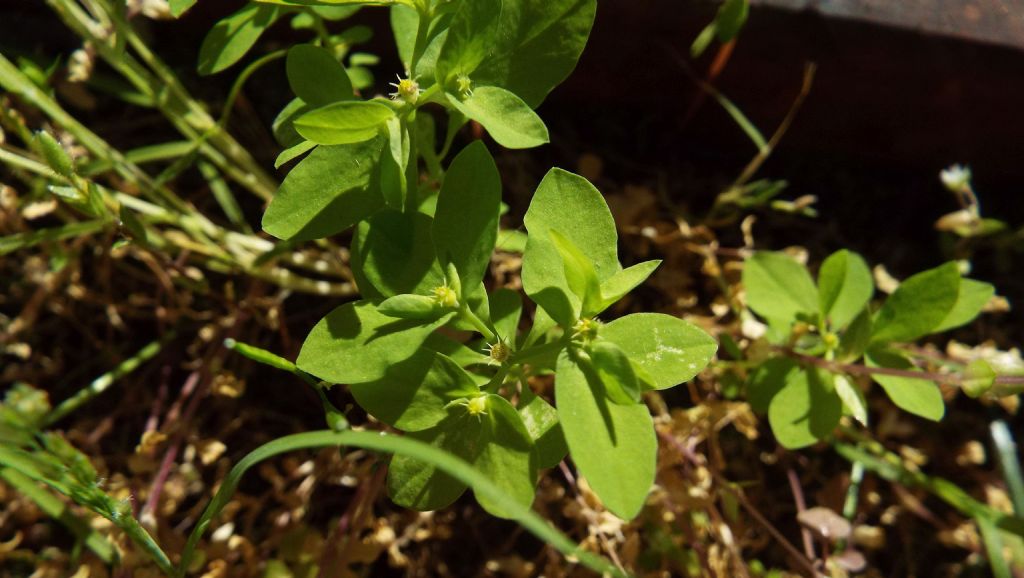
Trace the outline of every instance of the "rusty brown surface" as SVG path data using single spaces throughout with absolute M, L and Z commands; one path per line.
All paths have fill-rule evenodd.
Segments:
M 830 18 L 845 18 L 982 42 L 1011 46 L 1024 49 L 1024 0 L 751 0 L 752 5 L 775 7 L 798 11 L 812 11 Z

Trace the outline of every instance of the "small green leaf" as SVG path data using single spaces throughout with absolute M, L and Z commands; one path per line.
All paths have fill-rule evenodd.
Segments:
M 276 21 L 283 13 L 282 9 L 276 6 L 249 4 L 233 14 L 217 22 L 204 39 L 199 52 L 198 72 L 203 75 L 210 75 L 225 69 L 237 62 L 251 49 L 262 33 Z
M 661 264 L 661 260 L 653 260 L 640 263 L 620 271 L 604 281 L 601 285 L 600 291 L 603 301 L 601 311 L 613 304 L 644 282 L 657 268 Z
M 933 421 L 940 421 L 944 414 L 945 406 L 939 386 L 930 380 L 879 374 L 871 374 L 872 379 L 882 387 L 896 406 L 908 412 Z M 918 371 L 911 361 L 899 353 L 880 349 L 870 349 L 865 356 L 868 367 Z
M 388 298 L 378 305 L 378 310 L 381 314 L 391 317 L 402 319 L 435 319 L 450 311 L 447 311 L 440 307 L 435 298 L 426 295 L 400 294 Z
M 378 212 L 359 224 L 355 238 L 352 243 L 351 258 L 352 269 L 361 292 L 365 295 L 385 297 L 402 294 L 430 294 L 434 288 L 445 285 L 445 278 L 434 252 L 431 240 L 432 219 L 422 213 L 405 213 L 389 209 Z
M 473 287 L 482 281 L 489 267 L 497 236 L 501 193 L 501 179 L 493 159 L 483 142 L 477 141 L 464 148 L 454 159 L 445 174 L 442 186 L 438 195 L 432 230 L 433 243 L 438 257 L 443 264 L 453 263 L 464 286 Z
M 610 400 L 618 404 L 633 405 L 640 401 L 640 386 L 632 365 L 624 351 L 613 342 L 606 340 L 598 340 L 592 344 L 589 351 L 592 364 Z
M 326 237 L 339 232 L 368 217 L 383 207 L 384 202 L 378 190 L 370 186 L 376 155 L 383 143 L 379 139 L 356 144 L 318 147 L 289 172 L 263 216 L 262 225 L 266 232 L 280 239 L 295 240 L 308 240 Z
M 747 304 L 753 311 L 766 318 L 792 322 L 801 313 L 815 315 L 819 308 L 818 291 L 805 267 L 786 254 L 775 252 L 757 252 L 745 262 L 742 274 L 742 281 L 746 292 Z
M 822 370 L 814 369 L 807 370 L 797 369 L 786 374 L 786 382 L 771 400 L 768 409 L 769 422 L 775 436 L 781 445 L 788 449 L 797 449 L 811 445 L 830 435 L 839 422 L 842 414 L 842 401 L 834 388 L 831 374 Z
M 313 107 L 319 107 L 335 102 L 354 98 L 351 82 L 344 68 L 327 49 L 310 44 L 299 44 L 289 49 L 286 61 L 286 73 L 290 87 L 297 97 Z
M 565 277 L 570 290 L 582 302 L 580 314 L 585 317 L 590 317 L 600 312 L 603 304 L 601 295 L 600 284 L 593 264 L 587 256 L 569 239 L 554 229 L 550 229 L 549 234 L 562 260 Z
M 427 442 L 465 460 L 517 502 L 528 507 L 533 501 L 536 468 L 533 463 L 533 444 L 520 416 L 504 398 L 496 395 L 486 395 L 483 399 L 484 412 L 473 415 L 466 406 L 456 403 L 450 405 L 447 417 L 434 428 L 409 434 L 412 438 Z M 465 491 L 466 485 L 431 465 L 412 458 L 399 455 L 392 460 L 388 473 L 388 489 L 393 501 L 402 506 L 422 510 L 434 510 L 448 506 Z M 509 517 L 511 513 L 483 493 L 476 496 L 483 508 L 498 517 Z
M 392 117 L 386 121 L 387 145 L 382 149 L 379 167 L 381 192 L 387 203 L 390 207 L 401 210 L 405 205 L 408 192 L 407 174 L 406 170 L 411 152 L 409 131 L 398 117 Z
M 599 331 L 599 336 L 618 345 L 635 364 L 642 368 L 653 381 L 652 385 L 657 389 L 666 389 L 690 380 L 705 368 L 717 350 L 717 343 L 710 335 L 691 323 L 669 315 L 654 313 L 638 313 L 622 317 L 602 326 Z
M 872 342 L 878 343 L 895 342 L 909 342 L 932 333 L 952 311 L 957 301 L 961 279 L 956 263 L 950 262 L 936 268 L 919 273 L 905 280 L 886 301 L 874 319 L 873 326 Z
M 622 405 L 609 402 L 603 386 L 596 376 L 587 374 L 570 355 L 569 351 L 562 351 L 557 362 L 555 393 L 558 416 L 573 460 L 577 468 L 609 511 L 625 520 L 633 519 L 641 509 L 655 478 L 657 443 L 652 419 L 646 406 L 642 404 Z
M 542 398 L 536 395 L 524 384 L 520 397 L 518 410 L 526 428 L 534 442 L 537 469 L 546 469 L 558 465 L 568 453 L 568 449 L 563 432 L 558 420 L 557 410 Z
M 275 160 L 274 165 L 275 169 L 279 168 L 283 165 L 308 152 L 319 145 L 310 141 L 303 140 L 297 144 L 287 148 L 282 151 Z
M 312 330 L 304 342 L 296 363 L 300 369 L 330 383 L 362 383 L 378 380 L 386 375 L 388 368 L 411 357 L 432 331 L 443 325 L 451 318 L 451 313 L 427 324 L 415 321 L 399 320 L 381 314 L 370 301 L 358 301 L 340 306 L 323 318 Z
M 956 303 L 946 316 L 931 333 L 937 333 L 958 327 L 970 322 L 979 314 L 995 293 L 995 288 L 990 284 L 966 278 L 961 278 L 958 295 Z
M 453 107 L 468 118 L 480 123 L 497 143 L 509 149 L 522 149 L 535 147 L 550 142 L 547 128 L 541 119 L 529 106 L 513 93 L 499 87 L 481 86 L 473 90 L 471 95 L 462 100 L 457 96 L 447 93 L 447 98 Z
M 479 395 L 479 389 L 469 375 L 451 359 L 444 355 L 422 348 L 409 359 L 389 367 L 383 377 L 374 381 L 350 385 L 350 389 L 359 406 L 384 423 L 404 431 L 420 431 L 434 427 L 448 416 L 446 405 L 455 400 Z
M 324 145 L 336 145 L 356 143 L 372 139 L 380 133 L 388 120 L 394 116 L 394 111 L 387 105 L 372 101 L 344 101 L 333 103 L 310 111 L 295 120 L 294 127 L 299 134 L 308 140 Z
M 282 147 L 291 147 L 305 141 L 295 130 L 294 125 L 294 120 L 313 109 L 307 104 L 299 98 L 294 98 L 279 112 L 272 123 L 272 131 L 275 139 Z
M 591 261 L 600 281 L 610 278 L 621 270 L 617 256 L 617 234 L 613 218 L 600 192 L 583 177 L 558 169 L 551 169 L 538 187 L 523 220 L 529 234 L 523 257 L 522 281 L 525 292 L 553 318 L 562 325 L 572 325 L 574 312 L 579 309 L 579 300 L 572 293 L 566 280 L 562 260 L 549 234 L 550 229 L 557 230 L 573 242 Z
M 719 9 L 715 19 L 716 36 L 720 42 L 725 43 L 733 39 L 740 31 L 747 19 L 749 8 L 748 0 L 726 0 Z
M 844 249 L 832 254 L 823 263 L 819 271 L 818 282 L 821 315 L 828 320 L 833 329 L 842 329 L 862 312 L 874 293 L 874 287 L 871 272 L 862 257 L 857 254 Z
M 411 62 L 416 40 L 419 18 L 417 10 L 401 5 L 393 5 L 390 10 L 389 17 L 399 57 L 404 69 L 411 70 Z
M 65 177 L 70 178 L 74 175 L 74 166 L 71 158 L 61 145 L 48 133 L 44 131 L 37 131 L 35 137 L 36 143 L 43 155 L 49 167 L 58 174 Z
M 502 287 L 492 292 L 489 296 L 489 303 L 490 317 L 497 335 L 506 340 L 514 348 L 522 311 L 522 300 L 518 292 L 508 288 Z
M 836 392 L 842 401 L 845 408 L 861 425 L 867 427 L 868 423 L 868 415 L 867 402 L 862 391 L 844 375 L 834 375 L 834 384 Z

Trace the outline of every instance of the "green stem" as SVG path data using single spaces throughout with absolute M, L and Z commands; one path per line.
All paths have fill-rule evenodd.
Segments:
M 495 334 L 476 314 L 471 311 L 467 305 L 463 305 L 459 312 L 459 316 L 473 325 L 476 330 L 483 335 L 486 340 L 493 343 L 497 340 L 497 336 Z

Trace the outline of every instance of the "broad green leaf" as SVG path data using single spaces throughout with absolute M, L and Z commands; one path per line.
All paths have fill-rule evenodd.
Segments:
M 622 349 L 613 342 L 606 340 L 598 340 L 592 344 L 589 352 L 592 365 L 610 400 L 618 404 L 631 405 L 640 402 L 641 391 L 639 383 L 630 360 Z
M 716 35 L 719 41 L 723 43 L 730 41 L 738 34 L 746 21 L 749 9 L 748 0 L 726 0 L 719 9 L 715 19 L 715 23 Z
M 446 405 L 455 400 L 479 395 L 479 389 L 468 374 L 451 359 L 444 355 L 425 349 L 420 349 L 411 358 L 387 368 L 384 377 L 374 381 L 350 385 L 350 389 L 359 406 L 381 421 L 403 431 L 419 431 L 434 427 L 448 416 Z
M 834 384 L 836 392 L 842 401 L 846 411 L 865 427 L 868 425 L 868 415 L 867 402 L 863 393 L 853 382 L 844 375 L 834 375 Z
M 421 213 L 405 213 L 389 209 L 378 212 L 357 227 L 357 233 L 352 245 L 351 264 L 361 292 L 365 295 L 377 295 L 385 297 L 401 294 L 430 294 L 434 288 L 444 285 L 444 276 L 435 256 L 430 236 L 433 220 L 428 216 Z
M 351 82 L 344 68 L 327 49 L 310 44 L 299 44 L 289 49 L 286 61 L 286 73 L 290 87 L 297 97 L 313 107 L 319 107 L 335 102 L 354 98 Z
M 378 190 L 371 186 L 374 164 L 373 160 L 382 144 L 381 138 L 352 145 L 319 146 L 292 169 L 282 183 L 263 216 L 262 225 L 264 230 L 277 238 L 289 240 L 308 240 L 326 237 L 339 232 L 368 217 L 383 207 L 384 202 Z
M 750 376 L 747 386 L 747 400 L 755 411 L 766 413 L 772 400 L 799 369 L 795 361 L 787 357 L 772 357 L 758 365 Z
M 446 311 L 440 306 L 435 298 L 427 295 L 399 294 L 388 298 L 378 305 L 378 311 L 383 314 L 392 317 L 403 319 L 435 319 L 450 311 Z
M 653 381 L 651 385 L 660 390 L 672 387 L 691 379 L 707 366 L 717 350 L 717 342 L 704 331 L 691 323 L 669 315 L 654 313 L 638 313 L 625 316 L 603 325 L 599 330 L 599 336 L 618 345 L 635 364 L 642 368 Z
M 573 242 L 555 229 L 550 229 L 549 234 L 562 260 L 566 281 L 573 294 L 582 302 L 580 314 L 585 317 L 591 317 L 601 311 L 602 302 L 600 284 L 592 262 Z
M 872 341 L 876 343 L 897 342 L 909 342 L 932 333 L 952 311 L 957 302 L 961 280 L 957 264 L 950 262 L 939 267 L 916 274 L 904 281 L 887 299 L 875 317 L 873 323 Z
M 463 100 L 452 94 L 447 94 L 448 100 L 454 108 L 467 117 L 480 123 L 497 143 L 509 149 L 522 149 L 535 147 L 549 142 L 548 129 L 540 118 L 529 106 L 513 93 L 502 88 L 490 86 L 482 86 L 473 90 L 471 95 Z
M 489 296 L 489 303 L 490 317 L 497 335 L 507 340 L 511 346 L 515 347 L 516 338 L 522 310 L 522 300 L 518 292 L 505 287 L 494 290 Z
M 385 376 L 389 368 L 411 357 L 432 331 L 441 326 L 451 318 L 450 314 L 430 323 L 395 319 L 381 314 L 370 301 L 358 301 L 340 306 L 323 318 L 312 330 L 304 342 L 296 363 L 300 369 L 330 383 L 354 384 L 378 380 Z
M 645 404 L 621 405 L 610 402 L 599 379 L 585 371 L 570 355 L 569 351 L 563 351 L 558 358 L 556 373 L 555 393 L 558 415 L 571 456 L 579 471 L 608 510 L 624 520 L 631 520 L 640 512 L 655 478 L 657 443 L 652 419 Z
M 990 284 L 966 278 L 961 278 L 958 295 L 956 303 L 946 316 L 931 333 L 937 333 L 958 327 L 972 321 L 981 311 L 995 293 L 995 288 Z
M 604 281 L 601 285 L 600 291 L 603 298 L 602 311 L 622 298 L 645 281 L 657 268 L 661 264 L 661 260 L 653 260 L 637 264 L 620 271 Z
M 203 75 L 213 74 L 229 67 L 241 59 L 252 47 L 261 35 L 283 12 L 280 7 L 255 4 L 249 4 L 233 14 L 217 22 L 204 39 L 199 51 L 198 72 Z
M 600 282 L 610 278 L 621 270 L 617 256 L 617 235 L 613 218 L 600 192 L 583 177 L 558 169 L 551 169 L 539 185 L 524 219 L 529 235 L 523 258 L 522 281 L 526 293 L 554 319 L 565 326 L 573 323 L 573 312 L 579 309 L 579 300 L 572 295 L 565 277 L 562 261 L 549 235 L 551 229 L 557 230 L 573 242 L 591 260 Z
M 437 80 L 443 88 L 453 88 L 453 80 L 460 75 L 471 75 L 492 50 L 496 39 L 499 17 L 503 9 L 504 0 L 473 0 L 461 2 L 450 22 L 444 43 L 441 47 L 435 64 Z
M 536 108 L 553 88 L 561 83 L 573 70 L 589 36 L 597 5 L 596 0 L 503 0 L 495 39 L 489 43 L 487 56 L 470 75 L 475 84 L 500 86 L 516 94 L 532 108 Z
M 908 412 L 933 421 L 940 421 L 944 414 L 945 406 L 939 386 L 930 380 L 878 374 L 871 374 L 872 379 L 881 386 L 895 405 Z M 868 367 L 877 367 L 905 370 L 914 370 L 918 369 L 907 358 L 896 352 L 879 349 L 870 349 L 865 356 Z
M 295 130 L 306 139 L 324 145 L 335 145 L 356 143 L 371 139 L 378 135 L 385 126 L 386 122 L 395 115 L 392 108 L 379 102 L 369 101 L 343 101 L 334 103 L 312 110 L 297 118 L 294 122 Z
M 434 428 L 409 434 L 412 438 L 427 442 L 467 461 L 520 505 L 529 506 L 533 501 L 536 468 L 533 463 L 533 444 L 520 416 L 504 398 L 493 394 L 485 396 L 486 413 L 474 415 L 464 405 L 452 404 L 448 410 L 448 416 Z M 391 462 L 388 474 L 388 489 L 393 501 L 402 506 L 422 510 L 434 510 L 448 506 L 465 491 L 467 485 L 431 465 L 411 457 L 397 456 Z M 486 494 L 478 494 L 477 499 L 486 510 L 499 517 L 508 517 L 513 514 Z
M 821 315 L 828 320 L 833 329 L 842 329 L 862 312 L 874 293 L 874 287 L 871 272 L 862 257 L 857 254 L 844 249 L 832 254 L 823 263 L 819 271 L 818 282 Z
M 531 391 L 528 385 L 524 384 L 520 395 L 519 412 L 526 428 L 533 440 L 537 469 L 546 469 L 558 465 L 568 453 L 568 449 L 562 429 L 559 423 L 557 410 L 545 400 Z
M 169 6 L 172 17 L 178 18 L 194 5 L 197 0 L 169 0 Z
M 419 15 L 417 11 L 404 6 L 394 6 L 391 10 L 390 18 L 398 53 L 404 70 L 411 70 L 413 77 L 417 79 L 422 89 L 435 84 L 435 71 L 436 63 L 447 38 L 450 23 L 453 16 L 450 12 L 435 16 L 431 23 L 426 39 L 426 46 L 416 65 L 415 70 L 412 69 L 412 61 L 419 25 Z
M 791 323 L 801 313 L 815 315 L 819 308 L 818 292 L 810 275 L 805 267 L 786 254 L 775 252 L 757 252 L 744 263 L 742 278 L 743 285 L 746 291 L 747 305 L 755 312 L 763 317 Z
M 496 166 L 485 145 L 478 141 L 464 148 L 453 160 L 445 174 L 442 186 L 438 195 L 432 230 L 433 243 L 439 260 L 443 264 L 454 264 L 464 286 L 473 288 L 483 280 L 489 267 L 498 231 L 498 224 L 501 195 L 501 180 Z
M 839 422 L 842 414 L 842 401 L 834 389 L 831 374 L 822 370 L 814 369 L 807 370 L 797 369 L 786 374 L 785 384 L 771 399 L 768 409 L 769 423 L 776 438 L 786 449 L 797 449 L 811 445 L 830 435 Z

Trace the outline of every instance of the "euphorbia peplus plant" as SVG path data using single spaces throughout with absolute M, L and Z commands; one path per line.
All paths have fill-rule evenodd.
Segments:
M 275 121 L 275 132 L 286 147 L 279 164 L 304 156 L 290 171 L 263 217 L 263 228 L 275 237 L 295 241 L 321 238 L 355 227 L 350 264 L 364 299 L 339 306 L 311 329 L 296 366 L 329 384 L 348 384 L 358 404 L 380 421 L 468 461 L 522 505 L 532 503 L 539 470 L 557 465 L 568 454 L 609 510 L 626 519 L 637 515 L 654 480 L 657 445 L 651 415 L 641 399 L 645 391 L 671 387 L 693 378 L 715 354 L 716 342 L 687 321 L 663 314 L 633 314 L 605 323 L 597 317 L 655 271 L 657 260 L 623 269 L 618 259 L 616 226 L 600 193 L 585 178 L 553 168 L 539 185 L 525 217 L 522 281 L 526 296 L 537 305 L 531 324 L 524 323 L 522 295 L 505 287 L 487 291 L 485 280 L 498 237 L 502 195 L 499 172 L 485 144 L 478 141 L 464 148 L 442 169 L 457 130 L 470 119 L 479 123 L 500 146 L 525 149 L 548 142 L 548 130 L 533 109 L 572 71 L 588 37 L 597 2 L 590 0 L 464 0 L 456 2 L 365 2 L 389 5 L 398 49 L 406 69 L 389 97 L 359 98 L 327 35 L 287 51 L 287 77 L 296 97 Z M 397 504 L 427 511 L 449 505 L 467 489 L 465 484 L 410 455 L 392 460 L 387 478 L 390 495 Z M 320 19 L 323 5 L 360 3 L 302 1 L 249 10 L 280 16 L 285 10 Z M 554 373 L 554 405 L 531 390 L 531 377 Z M 484 495 L 476 495 L 482 506 L 498 517 L 511 513 Z M 438 150 L 434 118 L 447 114 L 444 143 Z
M 759 361 L 748 385 L 748 398 L 754 408 L 766 412 L 775 437 L 787 448 L 805 447 L 830 436 L 844 412 L 866 426 L 868 417 L 866 399 L 853 378 L 866 375 L 880 385 L 897 408 L 936 422 L 944 416 L 945 404 L 936 380 L 960 385 L 968 395 L 1008 395 L 1019 392 L 1020 376 L 998 376 L 987 362 L 979 359 L 965 366 L 958 374 L 923 372 L 914 361 L 916 350 L 910 346 L 924 337 L 959 327 L 973 320 L 995 294 L 991 284 L 962 277 L 958 263 L 950 262 L 907 278 L 876 308 L 870 307 L 875 288 L 870 270 L 861 256 L 843 249 L 822 262 L 816 284 L 805 267 L 784 253 L 758 252 L 745 262 L 742 278 L 748 307 L 768 322 L 763 340 L 771 346 L 772 355 Z

